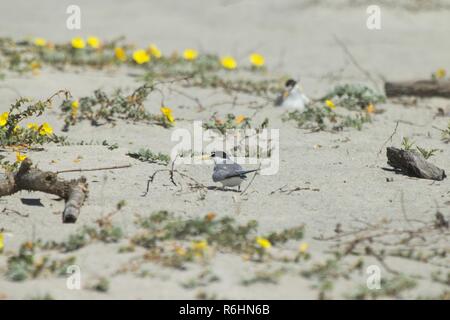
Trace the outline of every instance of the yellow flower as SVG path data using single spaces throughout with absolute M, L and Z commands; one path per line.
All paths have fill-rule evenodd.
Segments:
M 71 108 L 74 109 L 78 109 L 79 107 L 79 102 L 78 100 L 74 100 L 71 104 Z
M 446 70 L 442 68 L 438 69 L 435 73 L 435 77 L 438 79 L 441 79 L 445 77 L 446 75 Z
M 307 251 L 309 247 L 308 243 L 301 243 L 299 247 L 299 251 L 301 254 L 305 254 Z
M 21 130 L 21 127 L 18 125 L 16 125 L 13 130 L 13 133 L 16 133 Z
M 371 103 L 366 107 L 366 111 L 369 113 L 374 113 L 375 111 L 375 106 Z
M 34 44 L 39 47 L 44 47 L 47 43 L 47 41 L 43 38 L 35 38 L 34 40 Z
M 0 115 L 0 127 L 1 127 L 5 126 L 8 120 L 9 114 L 9 112 L 5 112 Z
M 23 242 L 22 247 L 26 249 L 31 250 L 34 248 L 34 243 L 32 241 L 28 241 L 24 243 Z
M 261 247 L 264 249 L 268 249 L 271 248 L 272 245 L 269 240 L 261 237 L 257 237 L 256 239 L 256 243 Z
M 250 61 L 252 65 L 256 67 L 260 67 L 264 66 L 265 62 L 265 60 L 263 56 L 257 53 L 252 53 L 249 58 Z
M 162 55 L 161 51 L 159 49 L 155 44 L 151 44 L 148 49 L 149 53 L 156 58 L 160 58 Z
M 31 70 L 34 75 L 38 75 L 40 71 L 41 65 L 38 61 L 32 61 L 30 64 L 30 66 Z
M 175 120 L 172 114 L 172 110 L 170 108 L 166 107 L 161 107 L 161 109 L 160 109 L 163 114 L 170 123 L 173 123 Z
M 76 37 L 72 39 L 71 42 L 72 47 L 77 49 L 81 49 L 85 48 L 85 41 L 80 37 Z
M 0 233 L 0 252 L 2 252 L 4 248 L 4 235 L 1 231 Z
M 91 37 L 88 37 L 87 42 L 89 46 L 95 49 L 98 49 L 101 45 L 101 40 L 100 42 L 99 38 L 93 36 L 89 36 Z
M 177 247 L 176 246 L 175 251 L 179 256 L 184 256 L 186 254 L 186 250 L 182 247 Z
M 76 116 L 78 112 L 79 106 L 79 102 L 78 100 L 74 100 L 71 104 L 71 113 L 72 117 L 76 117 Z
M 44 135 L 51 135 L 53 132 L 53 128 L 46 122 L 39 127 L 39 134 L 43 136 Z
M 192 246 L 194 250 L 201 251 L 207 249 L 208 245 L 208 244 L 206 240 L 203 240 L 199 241 L 193 242 Z
M 222 66 L 226 69 L 231 70 L 235 69 L 237 67 L 237 63 L 235 59 L 233 57 L 229 56 L 223 56 L 220 61 Z
M 39 130 L 39 126 L 35 123 L 28 123 L 27 126 L 28 128 L 34 130 L 34 131 L 38 131 Z
M 211 222 L 216 216 L 217 215 L 213 212 L 209 212 L 206 216 L 206 220 L 209 222 Z
M 325 102 L 326 106 L 331 109 L 334 110 L 336 107 L 334 103 L 333 102 L 333 101 L 327 99 Z
M 27 157 L 26 155 L 19 153 L 21 152 L 16 152 L 16 162 L 20 162 L 24 161 Z
M 246 118 L 244 115 L 239 115 L 235 117 L 235 120 L 236 124 L 239 124 L 243 122 Z
M 124 49 L 120 47 L 116 47 L 115 50 L 115 57 L 120 61 L 125 62 L 127 58 L 126 55 L 125 51 Z
M 133 52 L 133 60 L 138 64 L 143 64 L 148 62 L 152 59 L 150 57 L 145 50 L 140 49 Z
M 183 56 L 185 60 L 191 61 L 195 60 L 198 56 L 198 52 L 194 49 L 185 49 L 183 53 Z

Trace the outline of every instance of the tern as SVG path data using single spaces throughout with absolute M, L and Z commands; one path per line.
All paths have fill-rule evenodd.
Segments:
M 212 158 L 215 164 L 213 171 L 212 178 L 214 182 L 219 182 L 222 184 L 222 188 L 229 187 L 233 187 L 237 186 L 240 192 L 240 184 L 247 178 L 246 174 L 257 171 L 260 169 L 245 170 L 238 164 L 232 161 L 225 152 L 221 151 L 213 151 L 208 158 Z
M 292 79 L 288 79 L 285 84 L 285 88 L 283 92 L 275 101 L 275 105 L 280 106 L 285 108 L 294 109 L 301 111 L 305 111 L 308 104 L 312 101 L 304 94 L 300 84 L 296 81 Z

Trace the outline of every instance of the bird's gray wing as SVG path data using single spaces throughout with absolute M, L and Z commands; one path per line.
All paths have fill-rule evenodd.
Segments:
M 234 163 L 232 164 L 219 164 L 215 165 L 213 175 L 212 177 L 214 182 L 216 182 L 221 181 L 225 179 L 239 176 L 243 178 L 243 179 L 246 178 L 246 173 L 253 172 L 257 170 L 258 169 L 250 170 L 243 170 L 243 168 L 238 164 Z

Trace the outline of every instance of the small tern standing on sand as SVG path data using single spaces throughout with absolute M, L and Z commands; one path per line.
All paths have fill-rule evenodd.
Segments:
M 206 156 L 213 159 L 215 163 L 212 178 L 214 182 L 219 182 L 222 184 L 222 188 L 227 187 L 233 187 L 238 186 L 238 191 L 240 191 L 240 185 L 246 178 L 246 174 L 257 171 L 260 169 L 245 170 L 238 164 L 234 162 L 229 158 L 225 152 L 221 151 L 213 151 L 210 156 Z
M 304 94 L 300 84 L 298 84 L 294 79 L 289 79 L 285 84 L 285 88 L 283 92 L 275 101 L 275 105 L 291 109 L 295 109 L 300 111 L 304 111 L 311 100 Z

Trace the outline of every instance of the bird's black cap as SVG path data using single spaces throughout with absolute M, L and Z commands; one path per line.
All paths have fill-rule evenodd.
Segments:
M 297 83 L 295 80 L 291 79 L 290 79 L 286 81 L 285 86 L 288 87 L 294 87 Z

